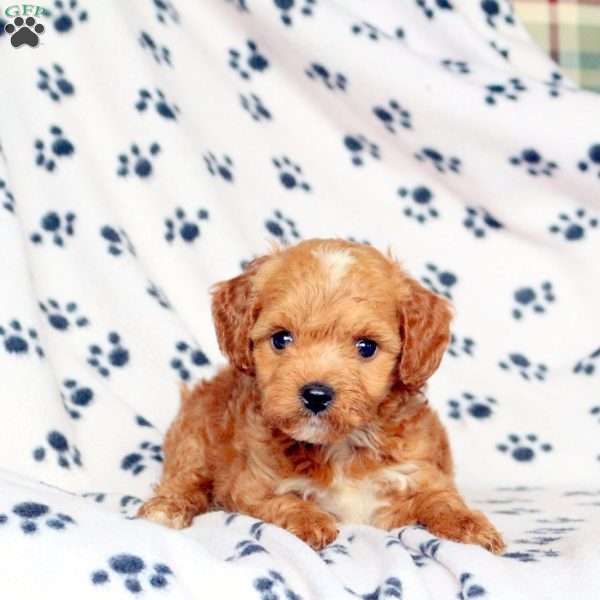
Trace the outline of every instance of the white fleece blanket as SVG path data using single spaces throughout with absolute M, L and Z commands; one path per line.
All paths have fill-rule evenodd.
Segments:
M 24 25 L 2 16 L 16 30 L 0 36 L 2 75 L 0 110 L 0 597 L 16 599 L 115 598 L 381 599 L 486 598 L 494 599 L 595 598 L 600 594 L 600 222 L 600 96 L 575 89 L 533 45 L 506 1 L 365 0 L 152 0 L 134 2 L 57 0 L 47 5 L 53 15 L 35 17 L 45 28 L 37 47 L 13 47 L 8 38 Z M 368 527 L 345 527 L 337 542 L 318 554 L 286 532 L 244 516 L 213 513 L 197 518 L 191 530 L 176 532 L 130 518 L 160 474 L 161 439 L 178 406 L 178 382 L 210 376 L 221 362 L 209 313 L 208 285 L 235 274 L 273 238 L 286 245 L 306 237 L 346 237 L 391 249 L 426 286 L 452 299 L 456 308 L 452 344 L 428 392 L 450 431 L 460 485 L 472 503 L 486 511 L 505 534 L 510 547 L 503 557 L 435 538 L 415 527 L 387 533 Z

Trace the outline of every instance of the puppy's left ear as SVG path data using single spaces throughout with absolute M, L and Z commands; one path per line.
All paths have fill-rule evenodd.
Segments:
M 421 388 L 438 367 L 450 338 L 450 332 L 449 327 L 452 316 L 450 305 L 446 299 L 433 293 L 414 280 L 404 275 L 402 285 L 405 289 L 408 284 L 408 294 L 400 301 L 400 324 L 402 343 L 402 349 L 399 364 L 399 379 L 408 388 L 415 391 Z
M 251 261 L 244 272 L 235 278 L 215 284 L 212 289 L 212 314 L 218 341 L 219 347 L 235 368 L 250 375 L 254 375 L 254 363 L 252 355 L 252 343 L 250 339 L 250 332 L 258 316 L 260 310 L 257 291 L 253 282 L 254 277 L 260 268 L 270 257 L 264 256 Z

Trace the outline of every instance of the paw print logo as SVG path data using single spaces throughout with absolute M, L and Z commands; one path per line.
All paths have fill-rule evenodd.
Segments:
M 476 419 L 482 420 L 490 418 L 493 414 L 493 409 L 497 402 L 495 398 L 487 396 L 479 398 L 475 395 L 469 392 L 463 392 L 459 399 L 452 399 L 448 400 L 448 416 L 453 419 L 459 420 L 463 418 L 463 414 L 465 413 Z
M 46 236 L 49 237 L 54 244 L 59 247 L 63 247 L 66 240 L 74 235 L 75 231 L 75 223 L 76 217 L 74 213 L 68 212 L 62 216 L 58 213 L 53 211 L 45 214 L 40 220 L 40 227 L 41 231 L 34 231 L 30 237 L 31 241 L 35 244 L 42 244 Z
M 105 569 L 94 571 L 91 575 L 91 580 L 94 585 L 103 586 L 110 583 L 111 573 L 122 580 L 126 590 L 133 594 L 138 594 L 144 590 L 142 583 L 140 580 L 144 575 L 148 584 L 155 589 L 165 589 L 169 586 L 174 574 L 170 567 L 165 564 L 159 563 L 153 565 L 152 569 L 148 568 L 142 558 L 136 555 L 127 553 L 111 556 L 108 560 L 108 565 L 110 572 Z
M 395 99 L 391 99 L 384 106 L 378 105 L 373 108 L 373 113 L 389 132 L 396 134 L 399 128 L 408 129 L 412 129 L 411 113 L 405 108 Z
M 120 513 L 127 516 L 129 518 L 136 518 L 136 514 L 139 506 L 143 502 L 140 498 L 130 495 L 125 495 L 121 497 L 119 502 L 120 508 Z
M 312 16 L 316 4 L 316 0 L 298 0 L 297 4 L 294 0 L 274 0 L 275 7 L 279 12 L 280 18 L 283 24 L 287 26 L 293 26 L 293 17 L 297 14 L 307 17 Z
M 531 287 L 525 287 L 517 289 L 513 295 L 516 305 L 513 309 L 512 314 L 516 320 L 522 319 L 527 310 L 537 314 L 541 314 L 545 312 L 548 306 L 556 300 L 553 287 L 551 283 L 547 281 L 541 284 L 537 290 Z
M 0 205 L 6 210 L 11 213 L 14 213 L 15 205 L 15 199 L 13 193 L 9 189 L 5 181 L 0 178 Z
M 509 59 L 509 51 L 508 47 L 502 47 L 494 40 L 489 42 L 490 47 L 496 51 L 502 58 L 508 61 Z
M 504 370 L 509 372 L 514 371 L 518 372 L 522 378 L 528 381 L 536 380 L 541 381 L 545 381 L 548 370 L 547 366 L 542 363 L 532 363 L 523 353 L 510 353 L 507 359 L 502 360 L 497 364 Z
M 577 362 L 573 368 L 573 372 L 576 374 L 584 374 L 590 376 L 594 374 L 596 369 L 596 362 L 600 361 L 600 346 L 588 355 L 582 359 Z
M 458 281 L 458 279 L 456 275 L 450 271 L 442 270 L 439 267 L 432 263 L 426 263 L 426 274 L 420 280 L 433 292 L 444 296 L 449 299 L 452 299 L 452 290 Z
M 589 412 L 592 417 L 592 418 L 597 419 L 597 422 L 600 423 L 600 406 L 596 405 L 591 408 Z
M 186 381 L 190 381 L 191 373 L 201 367 L 211 364 L 205 354 L 198 348 L 184 341 L 178 341 L 175 345 L 176 351 L 176 355 L 170 362 L 171 368 L 175 370 L 181 380 Z
M 27 535 L 33 534 L 40 531 L 42 523 L 49 529 L 57 531 L 64 530 L 69 526 L 75 524 L 75 520 L 70 516 L 63 513 L 59 513 L 53 514 L 48 505 L 31 501 L 26 501 L 14 505 L 11 512 L 19 518 L 19 526 L 23 533 Z M 9 519 L 7 515 L 0 514 L 0 525 L 7 523 Z
M 174 213 L 174 217 L 169 217 L 164 220 L 165 226 L 165 231 L 164 238 L 168 243 L 172 243 L 178 238 L 187 243 L 193 243 L 199 237 L 201 232 L 200 227 L 201 222 L 208 220 L 209 216 L 208 211 L 204 209 L 199 209 L 196 213 L 196 217 L 190 217 L 183 208 L 177 207 Z
M 596 169 L 596 174 L 600 179 L 600 143 L 593 145 L 589 147 L 586 158 L 578 162 L 578 169 L 582 172 L 586 172 L 590 170 Z
M 470 74 L 471 72 L 470 67 L 467 62 L 460 60 L 446 59 L 442 59 L 440 63 L 445 69 L 453 73 L 460 74 Z
M 348 547 L 343 544 L 337 543 L 333 543 L 323 549 L 319 551 L 319 556 L 327 565 L 336 564 L 336 560 L 335 559 L 341 556 L 350 556 L 348 549 Z
M 46 143 L 41 139 L 35 139 L 34 146 L 36 152 L 35 159 L 35 164 L 40 167 L 52 173 L 57 165 L 57 160 L 62 160 L 63 158 L 72 156 L 75 152 L 75 148 L 71 141 L 68 140 L 64 134 L 62 129 L 56 125 L 52 125 L 49 129 L 50 137 L 48 144 L 50 151 L 47 150 Z
M 351 32 L 358 37 L 366 36 L 370 41 L 377 42 L 381 39 L 404 39 L 404 32 L 401 28 L 397 28 L 393 35 L 388 34 L 381 29 L 366 21 L 360 21 L 362 22 L 354 23 L 351 27 Z
M 257 45 L 253 40 L 247 40 L 245 52 L 234 49 L 229 49 L 229 66 L 240 75 L 243 79 L 250 80 L 253 74 L 264 72 L 269 66 L 269 60 L 262 54 L 261 54 Z M 245 62 L 242 61 L 245 56 Z
M 564 84 L 564 79 L 561 73 L 555 71 L 551 72 L 549 80 L 543 83 L 548 87 L 548 95 L 552 98 L 560 97 L 561 93 L 566 87 Z
M 153 0 L 153 5 L 154 3 L 156 17 L 159 23 L 166 25 L 170 22 L 178 24 L 181 19 L 177 10 L 170 0 Z
M 371 142 L 363 135 L 346 135 L 343 139 L 343 143 L 345 147 L 350 153 L 351 161 L 354 166 L 359 167 L 365 165 L 365 159 L 369 157 L 375 160 L 380 160 L 380 151 L 378 145 Z
M 541 174 L 550 177 L 554 174 L 554 172 L 558 167 L 557 163 L 553 161 L 546 161 L 538 151 L 533 148 L 526 148 L 520 152 L 520 154 L 513 156 L 509 159 L 510 164 L 517 166 L 522 166 L 529 175 L 536 176 Z
M 44 352 L 40 344 L 37 331 L 33 328 L 24 328 L 18 320 L 15 319 L 10 321 L 7 325 L 0 325 L 0 339 L 6 353 L 18 355 L 27 355 L 35 353 L 39 358 L 44 358 Z
M 461 165 L 461 161 L 459 158 L 452 156 L 445 157 L 440 151 L 430 147 L 424 147 L 419 152 L 414 155 L 416 159 L 422 162 L 429 162 L 435 167 L 438 172 L 443 173 L 450 171 L 456 173 L 460 173 Z
M 501 5 L 501 0 L 482 0 L 480 6 L 485 16 L 486 23 L 491 27 L 496 28 L 499 22 L 503 22 L 508 25 L 514 25 L 515 22 L 511 4 L 508 2 L 503 2 Z M 503 10 L 504 7 L 507 10 Z
M 567 241 L 577 241 L 585 238 L 585 232 L 598 227 L 598 218 L 588 216 L 585 209 L 581 208 L 575 211 L 572 215 L 565 213 L 559 213 L 557 218 L 559 223 L 553 224 L 549 227 L 549 231 L 554 234 L 559 234 Z
M 121 464 L 121 469 L 129 472 L 133 475 L 136 476 L 143 472 L 146 468 L 148 466 L 146 461 L 153 461 L 161 464 L 163 460 L 161 446 L 148 441 L 143 441 L 139 446 L 139 451 L 130 453 L 123 457 Z
M 151 105 L 160 116 L 168 120 L 176 120 L 180 110 L 178 106 L 167 101 L 167 100 L 164 94 L 160 89 L 156 88 L 155 92 L 151 92 L 144 88 L 139 90 L 139 96 L 137 101 L 135 104 L 135 108 L 140 112 L 145 112 Z
M 126 252 L 135 257 L 136 253 L 135 248 L 128 235 L 123 229 L 114 227 L 110 225 L 103 225 L 100 230 L 100 235 L 107 245 L 107 252 L 111 255 L 117 257 L 124 255 Z
M 87 360 L 88 364 L 96 369 L 101 376 L 106 377 L 110 377 L 111 368 L 122 368 L 129 363 L 130 357 L 130 353 L 122 344 L 121 337 L 115 332 L 110 332 L 107 337 L 108 343 L 108 347 L 105 351 L 100 345 L 94 344 L 89 346 L 89 354 Z
M 225 560 L 229 562 L 235 561 L 245 557 L 250 556 L 254 554 L 265 553 L 269 553 L 266 549 L 255 541 L 250 539 L 244 539 L 237 543 L 235 547 L 235 553 L 229 556 Z
M 342 91 L 346 91 L 348 82 L 347 77 L 341 73 L 336 73 L 330 72 L 330 70 L 320 63 L 311 63 L 309 67 L 305 70 L 305 74 L 311 79 L 320 81 L 322 83 L 330 90 L 334 91 L 338 90 Z
M 81 455 L 79 450 L 75 445 L 71 446 L 66 437 L 60 432 L 55 430 L 49 432 L 46 439 L 47 446 L 43 445 L 36 447 L 33 452 L 33 459 L 38 462 L 44 462 L 51 450 L 54 455 L 59 466 L 68 470 L 73 464 L 78 467 L 82 467 Z
M 212 176 L 218 176 L 228 183 L 232 183 L 234 179 L 233 169 L 234 167 L 233 161 L 230 156 L 224 154 L 221 160 L 217 159 L 216 154 L 209 152 L 203 156 L 207 169 Z
M 37 47 L 39 43 L 39 36 L 43 34 L 45 30 L 44 26 L 40 23 L 36 22 L 35 18 L 30 16 L 25 19 L 18 15 L 12 22 L 5 25 L 4 30 L 10 37 L 11 45 L 16 48 L 23 45 L 27 45 L 33 48 Z
M 550 453 L 553 449 L 552 444 L 539 442 L 537 435 L 530 433 L 523 436 L 512 434 L 507 435 L 507 442 L 498 444 L 497 449 L 501 452 L 510 455 L 516 462 L 532 462 L 536 457 L 536 452 Z
M 50 69 L 39 68 L 38 71 L 39 78 L 37 84 L 38 89 L 45 93 L 55 102 L 59 102 L 64 98 L 74 95 L 75 91 L 74 85 L 68 80 L 62 67 L 54 63 Z
M 513 101 L 517 101 L 520 95 L 528 89 L 526 87 L 519 78 L 511 78 L 505 83 L 496 83 L 485 86 L 485 90 L 486 94 L 484 98 L 485 102 L 489 105 L 496 105 L 500 99 L 503 99 Z
M 409 218 L 411 218 L 422 224 L 431 219 L 437 219 L 439 216 L 439 212 L 434 202 L 434 195 L 430 188 L 423 186 L 418 186 L 411 190 L 404 187 L 398 188 L 398 195 L 407 201 L 408 205 L 403 210 L 403 214 Z
M 240 102 L 243 109 L 245 111 L 256 121 L 266 121 L 272 119 L 272 114 L 259 96 L 253 93 L 246 95 L 240 93 Z
M 285 189 L 290 190 L 298 189 L 307 192 L 311 192 L 311 186 L 304 179 L 302 168 L 297 164 L 293 162 L 286 156 L 272 158 L 272 162 L 278 173 L 280 183 Z
M 52 13 L 54 27 L 57 32 L 62 33 L 67 33 L 72 30 L 77 23 L 85 23 L 88 18 L 88 14 L 86 10 L 80 8 L 77 0 L 55 0 L 54 5 L 55 10 Z
M 459 600 L 468 600 L 475 598 L 483 597 L 487 594 L 485 588 L 477 583 L 476 582 L 473 574 L 464 571 L 460 576 L 459 580 L 461 588 L 459 596 L 458 595 Z M 485 0 L 482 4 L 495 3 L 495 0 Z
M 167 65 L 172 66 L 170 50 L 166 46 L 162 46 L 156 42 L 146 31 L 142 31 L 139 38 L 139 43 L 141 47 L 151 53 L 156 63 L 160 65 Z
M 416 0 L 417 5 L 423 12 L 425 16 L 429 19 L 433 19 L 437 13 L 444 11 L 449 11 L 454 9 L 453 5 L 447 0 L 436 0 L 433 2 L 429 2 L 426 0 Z
M 148 282 L 148 286 L 146 287 L 146 291 L 150 297 L 155 299 L 158 304 L 163 308 L 169 310 L 173 308 L 168 298 L 163 290 L 158 286 L 152 282 Z
M 296 226 L 296 222 L 287 217 L 280 211 L 276 210 L 273 214 L 273 217 L 266 220 L 265 225 L 267 231 L 285 246 L 291 245 L 301 238 L 300 234 Z
M 475 348 L 475 343 L 473 339 L 469 337 L 461 337 L 456 334 L 452 333 L 451 335 L 450 342 L 448 348 L 448 353 L 453 357 L 457 358 L 463 355 L 473 356 L 474 346 Z
M 80 385 L 75 379 L 67 379 L 62 382 L 61 399 L 66 412 L 73 419 L 79 419 L 81 416 L 81 410 L 86 408 L 93 402 L 94 396 L 93 390 L 89 387 Z
M 289 588 L 283 576 L 278 572 L 274 570 L 269 570 L 266 575 L 255 579 L 253 583 L 255 589 L 260 595 L 260 600 L 272 600 L 278 598 L 285 598 L 288 600 L 301 600 L 301 597 Z
M 466 215 L 463 224 L 466 229 L 472 232 L 476 238 L 484 238 L 488 231 L 501 229 L 504 227 L 502 223 L 492 216 L 485 208 L 481 207 L 470 206 L 466 208 Z
M 142 179 L 149 178 L 153 172 L 153 167 L 152 158 L 156 157 L 161 151 L 160 146 L 156 141 L 149 146 L 148 155 L 144 155 L 140 149 L 139 145 L 135 144 L 131 145 L 129 154 L 122 153 L 118 157 L 117 175 L 121 177 L 127 177 L 132 173 Z
M 81 328 L 89 325 L 89 319 L 80 314 L 78 306 L 75 302 L 69 302 L 63 307 L 54 298 L 49 298 L 44 302 L 39 302 L 39 307 L 46 317 L 50 326 L 59 331 L 66 331 L 75 327 Z

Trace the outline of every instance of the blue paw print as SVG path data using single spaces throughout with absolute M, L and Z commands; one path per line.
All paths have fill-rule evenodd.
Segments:
M 600 361 L 600 346 L 587 356 L 577 362 L 573 368 L 573 372 L 576 374 L 584 374 L 590 376 L 594 374 L 596 369 L 596 362 Z
M 172 66 L 170 50 L 166 46 L 162 46 L 156 42 L 147 32 L 143 31 L 140 33 L 139 42 L 141 47 L 151 53 L 155 61 L 160 65 L 166 64 L 167 65 Z
M 89 319 L 81 314 L 77 305 L 75 302 L 68 302 L 63 308 L 54 298 L 49 298 L 44 302 L 39 302 L 39 306 L 41 310 L 45 315 L 50 325 L 55 329 L 59 331 L 66 331 L 73 327 L 83 328 L 89 325 Z
M 150 297 L 155 299 L 158 304 L 163 308 L 169 310 L 173 308 L 168 298 L 163 290 L 158 286 L 152 282 L 148 282 L 148 287 L 147 285 L 146 290 Z
M 508 453 L 516 462 L 530 462 L 534 460 L 536 456 L 536 452 L 550 452 L 554 449 L 550 443 L 541 443 L 538 439 L 537 435 L 529 433 L 523 436 L 519 436 L 514 434 L 507 435 L 507 442 L 498 444 L 497 449 L 503 453 Z
M 469 392 L 464 392 L 459 399 L 452 399 L 448 400 L 448 407 L 449 409 L 448 416 L 453 419 L 460 420 L 465 412 L 474 418 L 479 419 L 485 419 L 490 418 L 493 414 L 493 409 L 497 402 L 494 398 L 489 396 L 480 398 Z
M 136 514 L 139 506 L 143 502 L 140 498 L 130 495 L 125 495 L 121 497 L 119 502 L 120 508 L 120 513 L 127 516 L 129 518 L 136 518 Z
M 146 89 L 141 89 L 139 92 L 139 96 L 137 102 L 135 103 L 135 107 L 139 112 L 143 112 L 147 110 L 149 106 L 152 106 L 160 116 L 168 120 L 177 120 L 177 116 L 180 111 L 177 105 L 168 102 L 164 94 L 160 89 L 156 88 L 155 92 L 151 92 Z
M 489 42 L 490 47 L 496 51 L 502 58 L 508 61 L 509 59 L 509 51 L 508 47 L 502 47 L 494 40 L 493 40 Z
M 5 181 L 0 178 L 0 194 L 2 197 L 0 200 L 1 206 L 10 213 L 14 213 L 15 205 L 15 199 L 13 193 L 9 189 Z
M 35 164 L 40 167 L 44 168 L 51 173 L 58 166 L 56 161 L 73 155 L 75 151 L 74 145 L 65 137 L 62 129 L 56 125 L 52 125 L 49 129 L 50 135 L 50 140 L 48 144 L 50 152 L 47 151 L 46 143 L 41 139 L 35 139 L 34 146 L 36 152 L 35 159 Z
M 200 367 L 206 366 L 210 364 L 209 360 L 203 352 L 198 348 L 184 341 L 178 341 L 175 345 L 176 351 L 176 355 L 170 362 L 170 367 L 176 371 L 181 380 L 185 381 L 189 381 L 193 371 Z
M 100 236 L 104 239 L 107 244 L 107 252 L 111 255 L 117 257 L 124 255 L 126 252 L 135 257 L 136 253 L 135 248 L 126 232 L 123 229 L 114 227 L 109 225 L 103 225 L 100 230 Z
M 475 343 L 473 339 L 469 337 L 461 337 L 453 333 L 451 335 L 450 342 L 448 348 L 448 352 L 451 356 L 456 357 L 463 355 L 473 356 L 474 346 L 475 348 Z
M 76 23 L 82 23 L 86 22 L 88 18 L 88 14 L 86 10 L 80 8 L 77 0 L 69 0 L 68 2 L 65 0 L 55 0 L 54 5 L 56 10 L 52 12 L 53 24 L 56 31 L 60 33 L 67 33 L 74 27 Z
M 121 177 L 128 177 L 132 172 L 140 178 L 145 179 L 151 176 L 153 172 L 153 165 L 151 161 L 151 157 L 156 157 L 161 151 L 160 145 L 154 141 L 149 147 L 148 152 L 149 156 L 144 155 L 137 144 L 132 144 L 130 148 L 130 154 L 120 154 L 118 158 L 117 175 Z
M 228 183 L 232 183 L 234 179 L 234 172 L 233 174 L 234 166 L 233 161 L 230 156 L 224 154 L 221 160 L 218 159 L 215 154 L 211 152 L 207 152 L 203 157 L 208 171 L 213 176 L 218 176 Z
M 147 582 L 152 588 L 159 589 L 165 589 L 169 586 L 174 574 L 170 567 L 165 564 L 159 563 L 153 565 L 152 569 L 148 568 L 142 558 L 133 554 L 119 554 L 110 557 L 108 560 L 109 569 L 118 577 L 122 579 L 126 590 L 133 594 L 138 594 L 144 590 L 140 578 L 144 575 Z M 91 580 L 94 585 L 105 585 L 110 582 L 110 573 L 105 569 L 101 569 L 91 573 Z
M 351 28 L 351 32 L 358 37 L 365 36 L 371 41 L 377 42 L 381 39 L 404 39 L 404 32 L 401 28 L 397 28 L 393 35 L 388 34 L 381 29 L 366 21 L 361 21 L 361 22 L 352 24 Z
M 264 547 L 253 540 L 245 539 L 237 543 L 235 547 L 235 553 L 224 559 L 228 562 L 235 561 L 245 557 L 253 555 L 253 554 L 266 553 L 268 554 L 268 552 Z
M 4 349 L 8 354 L 27 355 L 32 351 L 40 358 L 44 358 L 44 352 L 40 344 L 37 331 L 33 328 L 24 328 L 18 320 L 12 320 L 6 325 L 0 325 L 0 341 L 2 341 Z
M 529 175 L 536 176 L 542 174 L 551 178 L 558 166 L 556 162 L 545 160 L 541 154 L 534 148 L 526 148 L 520 152 L 520 154 L 513 156 L 509 159 L 510 164 L 517 166 L 522 166 Z
M 589 412 L 592 417 L 592 418 L 597 419 L 597 422 L 600 423 L 600 406 L 596 405 L 591 408 Z
M 466 215 L 463 224 L 466 229 L 472 232 L 476 238 L 483 238 L 488 231 L 502 229 L 504 226 L 483 207 L 468 206 L 470 207 L 466 207 Z
M 58 465 L 63 468 L 70 469 L 71 465 L 82 467 L 81 453 L 75 445 L 71 446 L 65 436 L 58 431 L 54 430 L 49 432 L 46 439 L 47 446 L 42 445 L 34 449 L 33 454 L 34 461 L 43 462 L 47 457 L 50 450 L 54 453 Z
M 584 208 L 579 208 L 571 216 L 566 213 L 559 213 L 558 218 L 559 223 L 553 224 L 549 227 L 549 231 L 555 234 L 559 234 L 567 241 L 578 241 L 585 237 L 586 230 L 590 230 L 596 228 L 599 222 L 597 217 L 589 217 Z
M 240 102 L 243 109 L 245 111 L 256 121 L 267 121 L 272 119 L 272 114 L 263 101 L 258 95 L 251 93 L 247 95 L 240 94 Z
M 500 99 L 514 101 L 518 100 L 520 94 L 528 90 L 519 78 L 511 78 L 505 83 L 496 83 L 485 86 L 485 95 L 484 100 L 489 105 L 496 105 Z
M 485 16 L 486 23 L 490 26 L 496 28 L 499 21 L 501 21 L 508 25 L 514 25 L 515 22 L 511 4 L 508 1 L 501 4 L 499 0 L 482 0 L 480 6 Z M 506 13 L 502 8 L 506 6 Z
M 332 564 L 337 564 L 335 559 L 341 556 L 350 556 L 349 552 L 348 547 L 343 544 L 337 543 L 333 543 L 323 549 L 319 551 L 319 555 L 325 564 L 331 565 Z
M 40 220 L 41 231 L 36 231 L 31 234 L 30 238 L 33 243 L 38 244 L 43 243 L 45 236 L 49 236 L 51 240 L 56 246 L 63 247 L 66 240 L 74 235 L 75 231 L 75 223 L 76 217 L 74 213 L 68 212 L 62 216 L 55 212 L 47 212 Z
M 585 172 L 590 170 L 596 169 L 596 174 L 600 179 L 600 143 L 597 143 L 590 146 L 587 152 L 587 157 L 584 159 L 578 162 L 578 167 L 580 171 Z
M 241 12 L 249 12 L 249 10 L 247 4 L 247 0 L 225 0 L 227 3 L 232 4 Z
M 122 368 L 129 363 L 130 357 L 129 351 L 122 345 L 122 341 L 119 335 L 115 332 L 110 332 L 107 337 L 109 345 L 106 353 L 99 345 L 95 344 L 89 346 L 89 355 L 87 359 L 88 364 L 96 369 L 101 376 L 106 377 L 110 377 L 110 368 Z
M 297 164 L 293 162 L 286 156 L 272 158 L 272 162 L 278 173 L 279 180 L 284 189 L 291 190 L 297 189 L 306 192 L 311 192 L 311 186 L 304 179 L 302 168 Z
M 507 359 L 501 360 L 498 364 L 503 370 L 510 371 L 514 370 L 520 374 L 522 378 L 529 381 L 535 379 L 539 381 L 545 381 L 548 370 L 547 366 L 542 363 L 532 363 L 523 353 L 510 353 Z
M 334 91 L 338 90 L 342 91 L 346 91 L 348 82 L 347 77 L 341 73 L 337 72 L 337 73 L 330 72 L 330 70 L 320 63 L 311 63 L 309 67 L 305 70 L 305 74 L 311 79 L 319 81 L 325 85 L 330 90 Z
M 81 410 L 86 408 L 93 402 L 94 394 L 91 388 L 80 385 L 75 379 L 65 379 L 62 384 L 61 397 L 64 408 L 68 415 L 73 419 L 79 419 L 81 416 Z
M 235 49 L 229 49 L 229 66 L 235 71 L 244 79 L 251 79 L 252 74 L 264 72 L 269 66 L 269 61 L 259 50 L 257 44 L 252 40 L 247 40 L 245 55 L 245 62 L 243 62 L 243 53 Z
M 254 580 L 253 586 L 260 596 L 260 600 L 275 600 L 279 598 L 284 598 L 287 600 L 302 600 L 301 597 L 289 588 L 283 576 L 278 572 L 270 569 L 267 574 Z
M 12 511 L 19 519 L 19 526 L 23 533 L 27 535 L 33 534 L 40 531 L 40 527 L 43 519 L 44 525 L 48 528 L 55 531 L 65 530 L 69 526 L 75 524 L 75 520 L 70 516 L 63 513 L 53 513 L 48 505 L 31 501 L 25 501 L 17 504 L 13 506 Z M 8 522 L 8 516 L 0 514 L 0 525 Z
M 434 0 L 430 1 L 426 0 L 415 0 L 417 5 L 423 12 L 425 16 L 429 19 L 433 19 L 438 12 L 445 11 L 453 10 L 453 5 L 447 0 Z
M 72 96 L 75 92 L 75 87 L 66 77 L 65 73 L 62 67 L 57 64 L 53 64 L 51 69 L 38 68 L 38 72 L 39 78 L 37 84 L 38 89 L 46 93 L 54 102 L 58 102 L 65 97 Z
M 129 472 L 136 477 L 146 469 L 147 465 L 146 461 L 153 461 L 158 463 L 162 463 L 163 459 L 161 446 L 148 441 L 144 441 L 139 444 L 139 451 L 130 453 L 123 457 L 121 464 L 121 469 Z
M 174 217 L 169 217 L 164 220 L 165 226 L 164 238 L 168 243 L 172 243 L 178 238 L 187 243 L 192 243 L 201 235 L 200 222 L 208 220 L 209 216 L 207 210 L 203 209 L 198 210 L 195 217 L 190 217 L 183 208 L 177 207 L 174 213 Z
M 446 69 L 452 73 L 463 74 L 470 74 L 471 72 L 469 64 L 467 62 L 460 60 L 446 59 L 442 59 L 440 64 Z
M 564 88 L 565 88 L 563 75 L 557 71 L 553 71 L 550 76 L 550 80 L 543 82 L 548 88 L 548 95 L 553 98 L 559 97 Z
M 391 99 L 384 106 L 378 105 L 373 108 L 373 113 L 390 133 L 397 133 L 400 128 L 407 129 L 411 129 L 412 127 L 411 113 L 405 108 L 395 99 Z
M 403 214 L 408 217 L 413 219 L 422 224 L 431 219 L 436 219 L 440 216 L 437 208 L 435 205 L 433 192 L 427 186 L 418 186 L 411 190 L 401 186 L 398 190 L 398 195 L 405 200 L 408 204 L 403 210 Z
M 515 319 L 519 320 L 525 315 L 525 311 L 529 310 L 537 314 L 541 314 L 545 312 L 548 305 L 552 303 L 556 300 L 553 287 L 551 283 L 546 281 L 541 284 L 537 290 L 531 287 L 525 287 L 517 289 L 514 293 L 513 297 L 517 304 L 513 309 L 512 314 Z
M 402 600 L 403 596 L 403 588 L 402 583 L 397 577 L 388 577 L 383 583 L 383 585 L 379 586 L 371 592 L 363 594 L 360 594 L 348 587 L 344 589 L 353 596 L 358 598 L 361 600 L 377 600 L 387 598 L 394 598 Z
M 179 24 L 180 18 L 178 11 L 170 0 L 153 0 L 157 20 L 162 24 L 168 24 L 170 20 L 171 23 Z
M 280 211 L 275 210 L 273 216 L 265 221 L 265 226 L 268 232 L 276 238 L 282 245 L 287 246 L 294 243 L 301 238 L 301 236 L 296 226 L 296 222 L 287 217 Z
M 350 153 L 351 160 L 353 165 L 359 167 L 365 164 L 366 157 L 370 157 L 375 160 L 380 160 L 380 153 L 379 146 L 371 142 L 364 135 L 346 135 L 343 139 L 343 143 L 345 147 Z
M 445 157 L 442 153 L 435 149 L 430 147 L 424 147 L 414 155 L 416 159 L 422 162 L 429 162 L 435 167 L 438 172 L 443 173 L 450 171 L 456 173 L 460 173 L 461 166 L 462 164 L 459 158 L 452 156 Z
M 452 296 L 451 292 L 458 280 L 457 276 L 453 272 L 442 270 L 433 263 L 427 263 L 426 266 L 427 274 L 421 277 L 422 282 L 433 292 L 444 296 L 450 300 Z
M 316 4 L 316 0 L 273 0 L 275 7 L 279 12 L 280 18 L 283 24 L 287 26 L 293 26 L 293 17 L 297 14 L 306 17 L 313 16 L 314 8 Z
M 486 589 L 475 581 L 473 574 L 466 572 L 462 572 L 459 579 L 461 588 L 458 599 L 461 600 L 469 600 L 486 596 Z M 495 0 L 485 0 L 482 4 L 495 3 Z

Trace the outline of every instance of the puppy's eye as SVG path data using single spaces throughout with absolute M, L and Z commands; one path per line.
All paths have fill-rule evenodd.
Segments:
M 288 330 L 282 330 L 278 331 L 271 336 L 271 342 L 274 349 L 279 350 L 283 350 L 287 346 L 293 342 L 293 335 Z
M 373 357 L 376 352 L 377 348 L 377 343 L 371 339 L 365 338 L 361 338 L 356 341 L 355 345 L 359 354 L 363 358 L 369 358 Z

